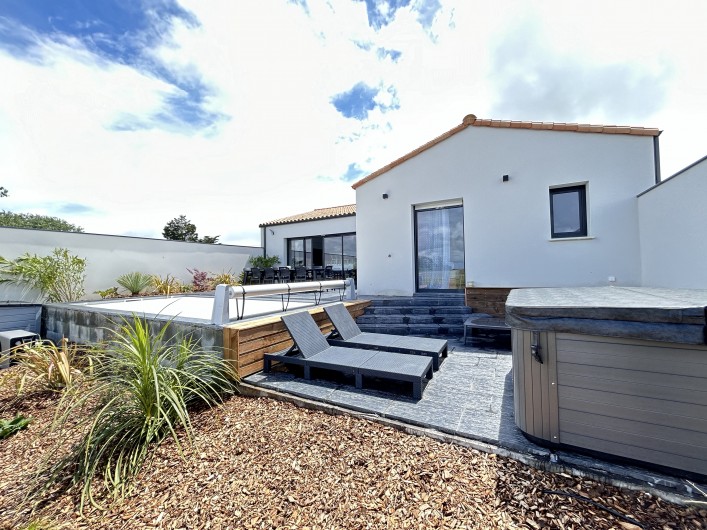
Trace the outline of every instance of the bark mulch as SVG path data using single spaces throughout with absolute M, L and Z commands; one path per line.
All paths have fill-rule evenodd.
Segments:
M 8 419 L 19 412 L 35 418 L 29 428 L 0 442 L 0 528 L 21 528 L 38 519 L 52 524 L 51 528 L 102 529 L 159 528 L 264 529 L 268 528 L 299 529 L 359 528 L 392 529 L 422 528 L 535 529 L 707 529 L 707 506 L 688 507 L 672 504 L 645 493 L 624 490 L 585 479 L 539 471 L 512 460 L 408 434 L 380 424 L 347 416 L 334 416 L 267 399 L 235 396 L 218 408 L 195 412 L 196 446 L 181 456 L 171 440 L 159 447 L 149 465 L 139 474 L 133 493 L 104 512 L 90 508 L 79 515 L 76 492 L 62 494 L 31 514 L 31 503 L 22 498 L 38 463 L 55 444 L 55 436 L 46 431 L 56 409 L 57 394 L 35 393 L 16 401 L 8 384 L 0 388 L 0 417 Z

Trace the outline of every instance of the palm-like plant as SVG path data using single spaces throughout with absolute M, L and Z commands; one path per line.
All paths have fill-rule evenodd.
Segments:
M 116 281 L 119 285 L 127 290 L 131 293 L 131 296 L 136 296 L 153 283 L 153 279 L 151 275 L 138 272 L 131 272 L 120 276 Z
M 131 322 L 125 321 L 105 349 L 95 353 L 94 383 L 89 390 L 76 395 L 64 409 L 57 426 L 63 425 L 76 411 L 90 403 L 97 403 L 90 414 L 86 415 L 86 432 L 80 441 L 64 458 L 47 468 L 46 481 L 42 489 L 46 491 L 59 483 L 77 484 L 81 486 L 81 508 L 87 501 L 100 508 L 93 491 L 94 478 L 102 476 L 105 489 L 114 498 L 122 497 L 130 491 L 133 480 L 154 447 L 168 437 L 172 437 L 181 451 L 179 430 L 183 431 L 188 442 L 193 441 L 193 431 L 188 412 L 188 406 L 198 401 L 212 406 L 220 402 L 224 394 L 233 390 L 233 380 L 228 377 L 226 366 L 217 354 L 202 350 L 193 342 L 187 339 L 169 343 L 164 336 L 169 326 L 164 326 L 156 336 L 152 335 L 146 322 L 134 316 Z

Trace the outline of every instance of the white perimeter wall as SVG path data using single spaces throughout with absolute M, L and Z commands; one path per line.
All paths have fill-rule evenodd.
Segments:
M 276 255 L 280 257 L 280 261 L 281 265 L 286 265 L 287 261 L 287 239 L 303 237 L 333 235 L 347 233 L 352 233 L 356 231 L 356 216 L 347 216 L 343 217 L 270 226 L 261 229 L 261 243 L 266 248 L 266 253 L 270 256 Z
M 641 272 L 637 204 L 637 195 L 655 183 L 653 137 L 478 127 L 471 126 L 357 189 L 358 290 L 363 295 L 411 295 L 415 290 L 413 205 L 461 198 L 464 206 L 465 258 L 466 281 L 479 287 L 606 286 L 609 276 L 615 276 L 617 285 L 641 285 Z M 549 187 L 588 182 L 588 230 L 590 239 L 550 241 Z M 501 182 L 504 174 L 511 176 L 509 182 Z M 386 201 L 381 198 L 384 192 L 390 196 Z
M 163 276 L 169 274 L 188 284 L 193 279 L 186 268 L 218 273 L 229 270 L 236 274 L 242 271 L 250 255 L 262 255 L 262 249 L 258 247 L 204 244 L 131 237 L 8 228 L 0 228 L 0 256 L 11 259 L 27 253 L 43 256 L 50 254 L 54 248 L 67 248 L 71 254 L 87 259 L 85 289 L 85 299 L 101 298 L 93 292 L 117 286 L 116 278 L 123 274 L 136 271 Z M 22 298 L 23 290 L 16 287 L 0 284 L 0 300 L 33 300 L 32 294 L 27 294 Z
M 707 229 L 707 157 L 706 157 L 638 197 L 641 248 L 644 285 L 658 287 L 707 289 L 707 237 L 704 233 Z

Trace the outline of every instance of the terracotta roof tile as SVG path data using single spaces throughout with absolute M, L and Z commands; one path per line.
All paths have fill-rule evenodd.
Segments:
M 259 227 L 271 226 L 292 223 L 309 221 L 333 218 L 356 215 L 356 205 L 354 204 L 317 209 L 311 211 L 282 218 L 260 224 Z
M 565 131 L 587 133 L 623 134 L 642 136 L 659 136 L 661 131 L 656 128 L 633 127 L 629 126 L 599 125 L 568 123 L 520 121 L 481 119 L 472 114 L 463 117 L 462 123 L 414 150 L 356 182 L 351 187 L 355 189 L 369 181 L 397 166 L 470 126 L 481 127 L 510 128 L 542 130 Z

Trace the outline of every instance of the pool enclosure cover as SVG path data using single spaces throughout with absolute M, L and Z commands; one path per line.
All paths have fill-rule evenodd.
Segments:
M 506 302 L 506 323 L 513 328 L 529 330 L 549 331 L 650 340 L 683 344 L 705 344 L 705 309 L 707 305 L 707 290 L 688 290 L 634 287 L 588 287 L 584 288 L 542 288 L 512 290 Z

